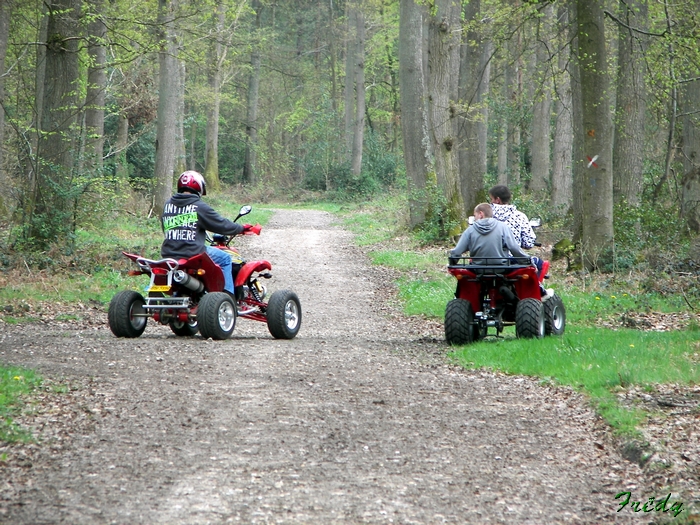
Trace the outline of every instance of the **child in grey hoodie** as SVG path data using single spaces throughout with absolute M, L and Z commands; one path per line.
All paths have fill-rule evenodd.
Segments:
M 530 264 L 530 257 L 522 251 L 519 244 L 515 239 L 509 227 L 504 223 L 493 218 L 493 209 L 489 203 L 481 203 L 475 207 L 474 212 L 475 221 L 462 235 L 456 246 L 450 253 L 450 258 L 457 258 L 468 251 L 471 258 L 495 258 L 488 263 L 506 265 L 511 257 L 522 258 L 524 264 Z M 474 264 L 484 263 L 477 259 Z

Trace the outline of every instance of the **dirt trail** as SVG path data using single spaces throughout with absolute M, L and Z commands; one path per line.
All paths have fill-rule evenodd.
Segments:
M 7 462 L 0 462 L 0 524 L 54 524 L 394 523 L 409 524 L 458 523 L 642 523 L 655 517 L 618 509 L 614 496 L 625 489 L 646 500 L 639 467 L 621 459 L 603 439 L 600 422 L 576 394 L 544 387 L 529 379 L 458 370 L 443 361 L 448 349 L 393 313 L 383 302 L 383 283 L 351 241 L 351 236 L 333 223 L 332 216 L 323 212 L 279 210 L 259 237 L 242 239 L 247 258 L 266 257 L 274 266 L 270 289 L 293 288 L 299 295 L 303 310 L 302 330 L 294 341 L 272 340 L 264 324 L 239 320 L 233 339 L 222 342 L 173 336 L 168 329 L 151 324 L 139 340 L 114 339 L 106 325 L 106 314 L 93 324 L 55 323 L 0 327 L 0 362 L 38 368 L 45 377 L 61 378 L 76 387 L 58 403 L 28 419 L 44 440 L 41 446 L 9 448 Z

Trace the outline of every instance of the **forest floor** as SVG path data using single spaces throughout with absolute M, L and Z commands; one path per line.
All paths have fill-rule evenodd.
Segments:
M 391 523 L 404 524 L 462 523 L 573 524 L 694 522 L 700 493 L 697 392 L 669 390 L 656 393 L 629 391 L 623 397 L 654 405 L 655 415 L 645 430 L 656 448 L 644 465 L 623 458 L 620 443 L 579 393 L 524 377 L 462 369 L 450 363 L 440 322 L 404 317 L 395 306 L 391 273 L 372 266 L 330 214 L 316 211 L 279 210 L 259 237 L 241 239 L 242 251 L 250 260 L 261 256 L 273 262 L 271 289 L 292 288 L 300 298 L 304 314 L 300 333 L 292 341 L 272 339 L 264 324 L 240 319 L 231 340 L 224 341 L 174 337 L 168 328 L 151 323 L 140 339 L 117 339 L 109 332 L 103 307 L 84 307 L 76 321 L 60 321 L 50 315 L 35 323 L 0 326 L 0 363 L 38 369 L 47 387 L 32 397 L 32 409 L 16 420 L 39 438 L 33 443 L 0 446 L 0 524 L 59 524 Z M 665 510 L 641 507 L 653 497 L 661 501 L 672 491 Z M 630 503 L 623 509 L 615 495 L 630 492 Z M 682 512 L 675 518 L 669 508 L 682 501 Z M 639 513 L 630 506 L 640 500 Z

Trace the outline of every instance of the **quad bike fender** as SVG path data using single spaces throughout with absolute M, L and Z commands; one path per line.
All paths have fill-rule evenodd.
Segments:
M 194 275 L 204 283 L 205 287 L 208 292 L 223 291 L 224 287 L 224 277 L 223 272 L 219 266 L 213 262 L 206 252 L 204 252 L 187 259 L 182 258 L 177 260 L 165 258 L 159 261 L 146 260 L 149 268 L 161 268 L 164 270 L 171 270 L 174 266 L 187 272 Z M 141 255 L 121 252 L 127 257 L 141 266 L 138 261 L 144 259 Z M 155 282 L 158 284 L 162 284 L 168 281 L 165 275 L 157 275 Z M 202 269 L 202 273 L 197 271 Z
M 260 272 L 266 270 L 271 270 L 271 265 L 268 261 L 262 260 L 252 261 L 246 263 L 241 267 L 236 276 L 234 283 L 236 287 L 241 286 L 246 283 L 249 278 L 253 272 Z
M 180 267 L 181 269 L 194 271 L 199 270 L 203 270 L 204 274 L 197 277 L 204 282 L 207 292 L 220 292 L 224 290 L 224 277 L 222 269 L 210 258 L 205 251 L 187 260 Z
M 529 267 L 522 269 L 516 270 L 508 274 L 507 278 L 514 281 L 515 292 L 519 300 L 530 298 L 541 300 L 541 295 L 538 276 L 535 267 Z
M 475 312 L 481 311 L 482 307 L 481 302 L 481 286 L 479 282 L 466 278 L 462 278 L 458 280 L 457 289 L 455 295 L 456 298 L 466 300 L 470 302 L 473 310 Z M 473 279 L 477 276 L 471 272 L 468 273 L 472 273 Z

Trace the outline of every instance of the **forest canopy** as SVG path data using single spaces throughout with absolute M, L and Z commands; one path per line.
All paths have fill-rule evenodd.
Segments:
M 700 230 L 700 56 L 698 48 L 700 0 L 679 3 L 626 0 L 497 1 L 493 0 L 96 0 L 0 1 L 0 183 L 0 211 L 8 245 L 29 251 L 46 242 L 70 242 L 77 229 L 123 211 L 136 197 L 150 203 L 142 213 L 157 214 L 173 190 L 173 177 L 188 168 L 202 172 L 213 191 L 237 186 L 269 196 L 314 194 L 322 198 L 362 200 L 394 187 L 406 192 L 406 228 L 426 231 L 435 240 L 458 236 L 475 204 L 488 199 L 486 190 L 494 184 L 508 184 L 525 210 L 564 223 L 589 269 L 602 269 L 623 251 L 635 251 L 662 235 L 672 243 L 689 243 Z

